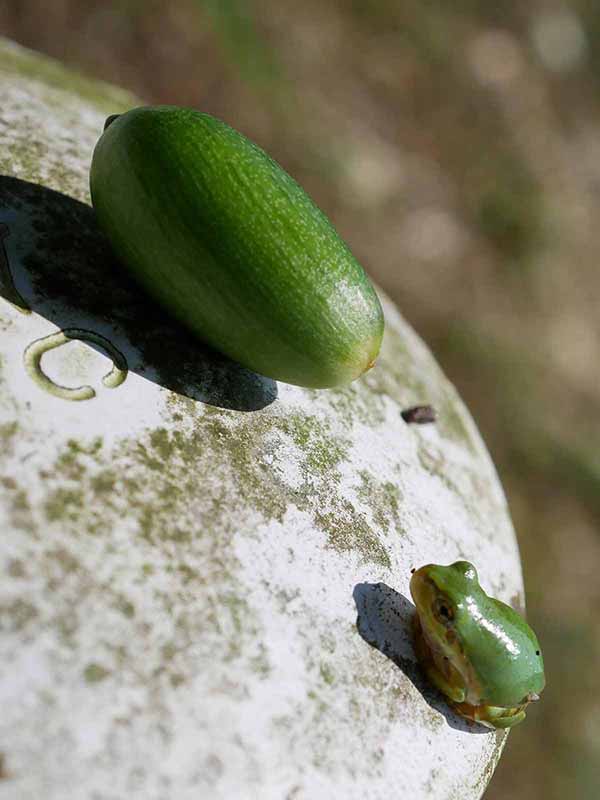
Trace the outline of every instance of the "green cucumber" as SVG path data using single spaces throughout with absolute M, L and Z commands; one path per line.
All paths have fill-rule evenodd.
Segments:
M 100 223 L 122 264 L 129 269 L 150 294 L 203 340 L 241 364 L 268 377 L 303 386 L 323 388 L 351 382 L 374 364 L 383 336 L 383 315 L 377 295 L 365 272 L 330 223 L 298 184 L 260 148 L 223 122 L 199 111 L 171 106 L 138 107 L 110 119 L 94 150 L 90 176 L 92 202 Z

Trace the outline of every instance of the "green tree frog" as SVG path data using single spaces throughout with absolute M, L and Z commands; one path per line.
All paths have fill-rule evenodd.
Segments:
M 524 619 L 508 605 L 487 595 L 480 585 L 475 567 L 467 561 L 458 561 L 448 566 L 429 564 L 414 571 L 410 583 L 410 591 L 416 606 L 415 625 L 415 648 L 417 656 L 429 679 L 448 699 L 452 707 L 462 716 L 492 728 L 509 728 L 524 720 L 527 705 L 538 698 L 545 684 L 543 659 L 536 635 Z

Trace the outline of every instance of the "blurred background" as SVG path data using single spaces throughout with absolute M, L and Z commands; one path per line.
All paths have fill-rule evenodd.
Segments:
M 549 683 L 542 700 L 512 733 L 485 800 L 600 798 L 600 315 L 600 2 L 596 0 L 360 0 L 296 0 L 0 0 L 0 33 L 92 75 L 124 86 L 148 101 L 194 106 L 222 118 L 259 143 L 301 183 L 327 213 L 365 267 L 431 347 L 470 408 L 488 444 L 507 494 L 522 550 L 529 618 L 543 645 Z

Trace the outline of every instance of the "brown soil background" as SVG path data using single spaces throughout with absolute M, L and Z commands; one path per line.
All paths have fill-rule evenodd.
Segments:
M 509 500 L 522 551 L 529 617 L 544 647 L 548 685 L 542 700 L 512 734 L 485 800 L 559 800 L 600 797 L 600 374 L 598 317 L 600 237 L 600 4 L 595 0 L 498 0 L 486 3 L 473 0 L 93 0 L 1 0 L 0 33 L 95 76 L 127 87 L 149 101 L 193 106 L 219 116 L 258 142 L 293 174 L 323 208 L 373 277 L 391 296 L 432 349 L 470 407 L 493 455 Z

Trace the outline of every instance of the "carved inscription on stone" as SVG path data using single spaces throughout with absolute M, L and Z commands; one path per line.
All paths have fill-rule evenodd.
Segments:
M 53 381 L 44 371 L 42 367 L 42 358 L 44 354 L 53 349 L 63 346 L 73 340 L 87 341 L 101 348 L 113 361 L 113 369 L 103 377 L 102 382 L 104 386 L 111 389 L 120 386 L 126 379 L 128 372 L 128 368 L 126 360 L 122 353 L 113 346 L 110 341 L 101 335 L 91 331 L 77 328 L 68 328 L 35 341 L 28 346 L 24 354 L 24 364 L 29 375 L 42 389 L 55 396 L 67 400 L 78 401 L 91 399 L 96 396 L 96 391 L 92 386 L 84 385 L 74 388 L 65 387 Z
M 30 309 L 15 287 L 9 263 L 6 247 L 4 241 L 10 234 L 9 226 L 6 223 L 0 222 L 0 296 L 2 296 L 16 308 L 23 313 L 30 313 Z

